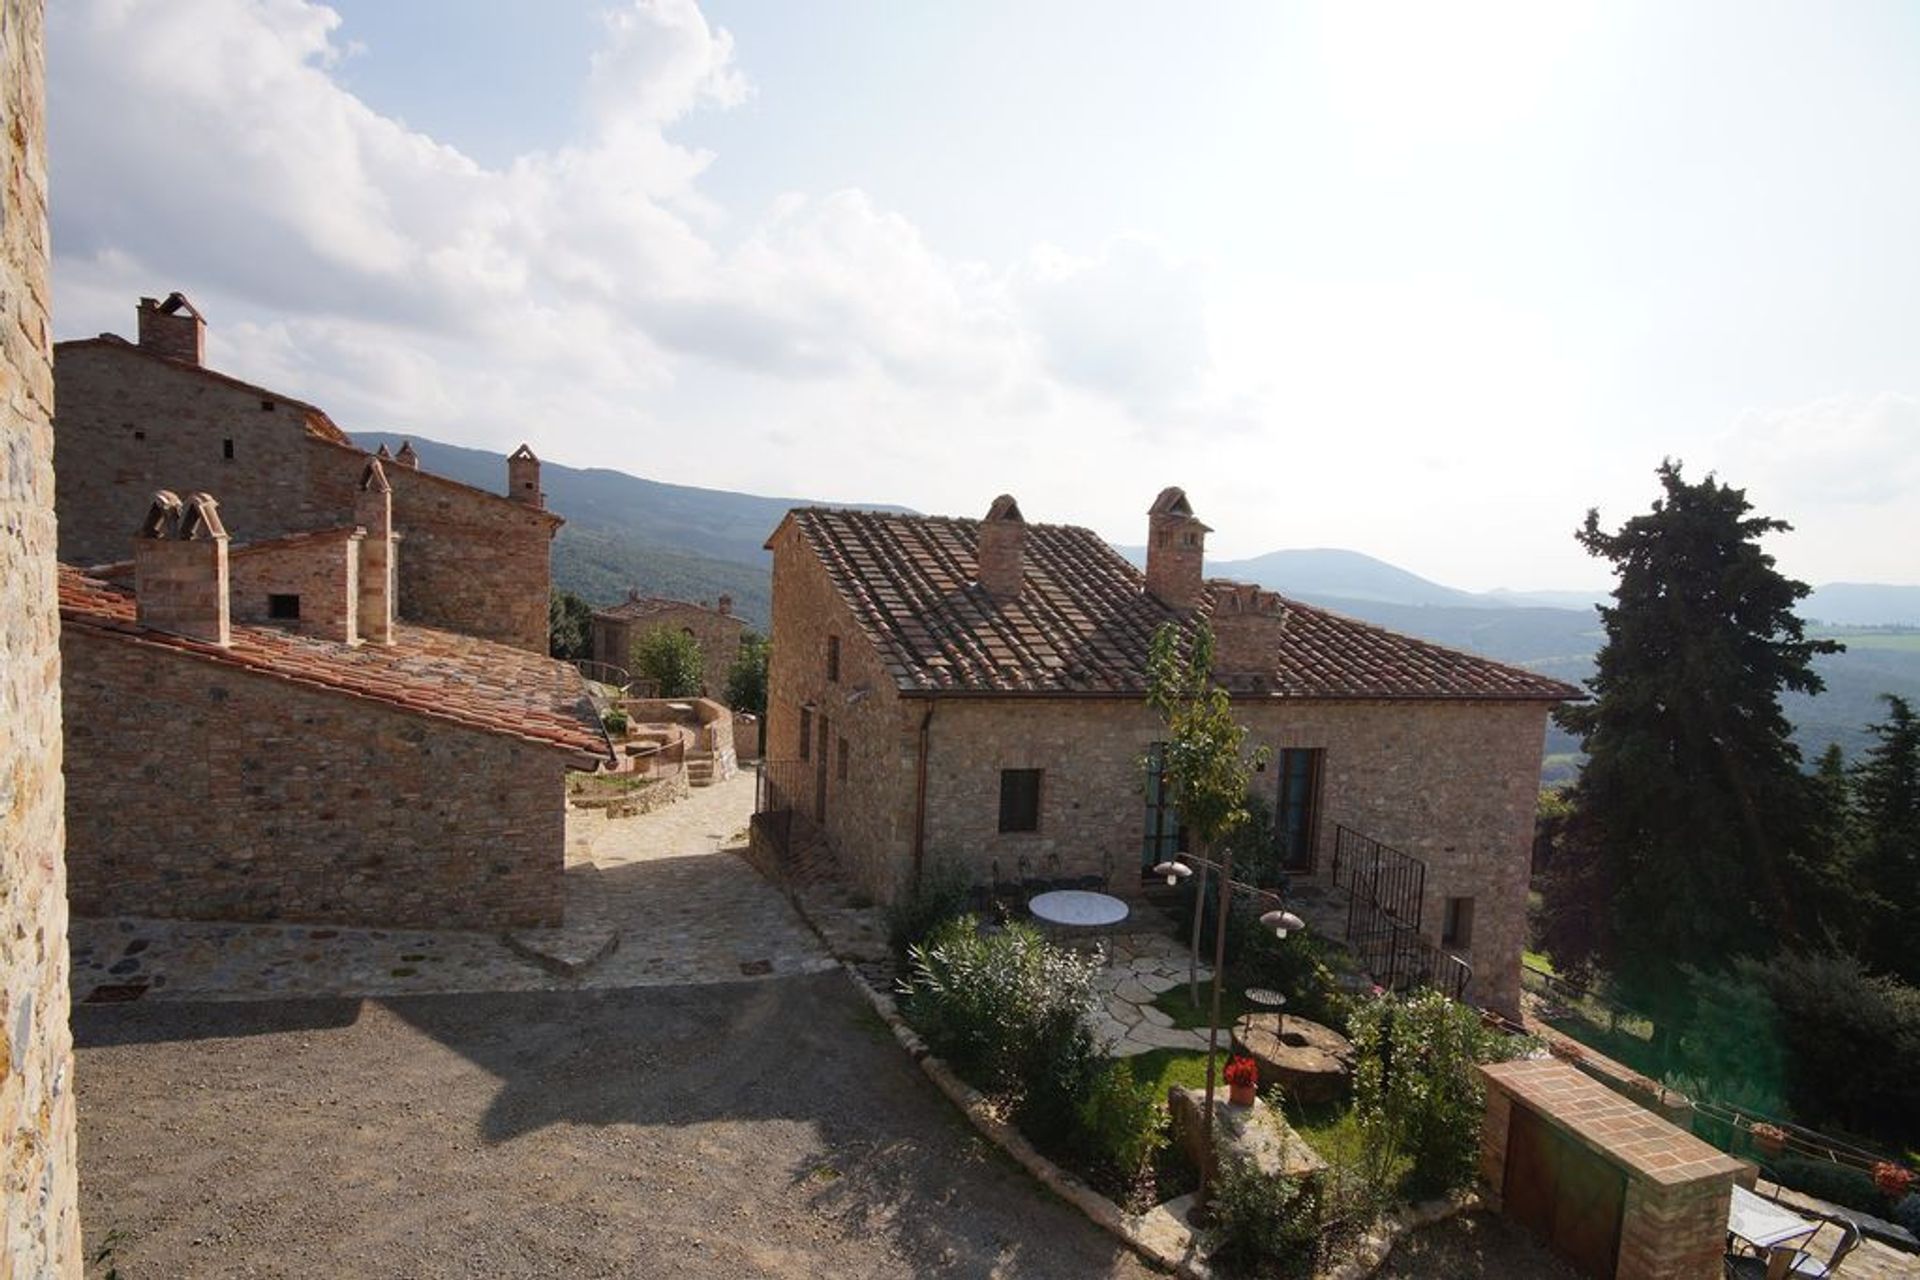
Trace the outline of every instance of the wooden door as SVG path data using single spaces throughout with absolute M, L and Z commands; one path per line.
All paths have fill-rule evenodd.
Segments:
M 1511 1114 L 1503 1196 L 1507 1213 L 1585 1275 L 1604 1280 L 1614 1277 L 1625 1194 L 1625 1174 L 1598 1154 L 1582 1146 L 1526 1108 L 1515 1105 Z

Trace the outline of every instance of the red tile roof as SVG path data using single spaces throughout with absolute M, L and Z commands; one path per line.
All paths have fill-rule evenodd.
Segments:
M 351 646 L 267 626 L 234 623 L 230 648 L 138 626 L 133 592 L 92 577 L 74 566 L 61 565 L 59 587 L 62 626 L 165 649 L 311 687 L 378 702 L 401 711 L 514 738 L 567 753 L 578 767 L 593 768 L 613 755 L 580 673 L 564 662 L 474 637 L 406 624 L 395 626 L 395 644 Z
M 1145 592 L 1143 575 L 1088 528 L 1028 523 L 1025 544 L 1025 588 L 1017 599 L 996 603 L 976 581 L 977 520 L 804 507 L 786 517 L 819 560 L 902 691 L 916 693 L 1142 696 L 1148 647 L 1155 630 L 1169 621 L 1189 630 L 1211 611 L 1211 599 L 1191 615 L 1178 614 Z M 1581 696 L 1576 688 L 1526 670 L 1460 652 L 1290 600 L 1283 600 L 1285 626 L 1279 629 L 1270 671 L 1221 678 L 1239 696 L 1342 699 L 1462 699 L 1560 701 Z
M 724 618 L 745 628 L 745 621 L 737 615 L 720 611 L 704 603 L 685 601 L 662 597 L 631 597 L 614 605 L 594 610 L 594 616 L 616 619 L 638 619 L 676 609 L 690 609 L 706 612 L 718 618 Z

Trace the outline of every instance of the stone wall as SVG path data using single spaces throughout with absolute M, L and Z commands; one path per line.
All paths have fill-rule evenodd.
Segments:
M 1517 1012 L 1520 953 L 1525 939 L 1525 893 L 1546 713 L 1543 703 L 1244 701 L 1235 704 L 1253 746 L 1315 748 L 1325 751 L 1316 836 L 1319 865 L 1328 865 L 1338 824 L 1420 857 L 1427 865 L 1422 931 L 1438 943 L 1447 897 L 1474 898 L 1472 945 L 1455 948 L 1475 967 L 1474 997 L 1503 1010 Z M 1023 857 L 1038 875 L 1102 872 L 1111 856 L 1116 891 L 1127 892 L 1138 882 L 1145 817 L 1139 761 L 1165 730 L 1143 703 L 1099 700 L 941 698 L 931 726 L 928 808 L 929 856 L 963 861 L 983 880 L 997 860 L 1001 875 L 1011 877 Z M 998 832 L 1000 771 L 1042 769 L 1040 829 L 1027 834 Z M 1279 789 L 1276 769 L 1256 776 L 1255 789 L 1271 803 Z
M 729 672 L 737 657 L 745 624 L 737 617 L 691 603 L 665 601 L 642 616 L 631 619 L 596 613 L 591 625 L 592 660 L 627 670 L 637 679 L 641 677 L 632 656 L 632 646 L 648 631 L 660 625 L 690 633 L 699 645 L 703 661 L 703 694 L 716 699 L 725 698 Z
M 270 622 L 309 635 L 345 643 L 358 642 L 359 564 L 363 535 L 353 528 L 264 546 L 229 548 L 229 613 L 233 622 Z M 298 598 L 298 621 L 273 619 L 270 597 L 289 594 Z
M 70 629 L 64 641 L 70 890 L 75 912 L 237 920 L 298 920 L 475 929 L 560 924 L 565 830 L 564 758 L 542 748 L 161 648 Z
M 814 818 L 817 799 L 825 795 L 825 830 L 849 874 L 878 901 L 888 901 L 911 875 L 919 707 L 905 705 L 892 680 L 797 530 L 788 524 L 775 535 L 771 602 L 777 640 L 770 649 L 766 743 L 762 766 L 772 780 L 796 790 L 801 811 Z M 840 640 L 841 666 L 838 682 L 827 679 L 828 638 Z M 800 764 L 802 707 L 810 707 L 811 736 L 805 762 Z M 842 738 L 847 744 L 847 770 L 842 778 L 838 758 Z M 827 753 L 820 752 L 822 721 L 826 723 Z
M 62 739 L 51 418 L 53 394 L 50 353 L 42 14 L 39 0 L 0 0 L 0 282 L 0 529 L 0 724 L 0 1010 L 0 1277 L 81 1276 L 82 1258 L 78 1212 L 68 981 L 66 887 L 63 858 Z
M 61 558 L 82 565 L 123 560 L 155 490 L 212 493 L 236 545 L 354 522 L 367 453 L 309 433 L 305 408 L 201 371 L 154 358 L 129 347 L 84 342 L 63 344 L 57 357 L 60 400 L 57 447 Z M 403 466 L 388 466 L 394 525 L 404 538 L 398 565 L 400 617 L 542 652 L 547 651 L 551 537 L 559 521 L 547 512 Z

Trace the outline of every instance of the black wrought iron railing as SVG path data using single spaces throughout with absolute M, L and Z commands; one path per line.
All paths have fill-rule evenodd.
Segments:
M 1334 883 L 1348 892 L 1347 944 L 1362 966 L 1383 987 L 1397 992 L 1427 986 L 1460 1001 L 1473 977 L 1470 965 L 1463 959 L 1434 945 L 1421 932 L 1426 865 L 1419 859 L 1344 826 L 1337 826 L 1333 864 Z
M 796 760 L 762 761 L 757 774 L 755 811 L 751 819 L 752 828 L 783 864 L 813 830 L 812 819 L 816 770 L 814 761 Z

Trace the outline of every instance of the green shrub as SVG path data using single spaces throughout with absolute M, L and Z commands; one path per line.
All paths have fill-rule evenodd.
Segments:
M 1912 1065 L 1920 1060 L 1920 990 L 1889 976 L 1867 973 L 1856 959 L 1841 954 L 1782 954 L 1763 964 L 1745 961 L 1740 970 L 1765 982 L 1778 1008 L 1780 1026 L 1792 1029 L 1784 1036 L 1788 1095 L 1794 1114 L 1814 1126 L 1833 1126 L 1889 1141 L 1920 1142 L 1920 1073 Z
M 1354 1082 L 1355 1107 L 1364 1131 L 1385 1152 L 1404 1152 L 1412 1161 L 1411 1185 L 1416 1192 L 1440 1192 L 1467 1185 L 1475 1174 L 1485 1095 L 1475 1064 L 1509 1058 L 1526 1047 L 1485 1026 L 1476 1012 L 1431 990 L 1404 997 L 1385 996 L 1363 1003 L 1353 1014 L 1351 1029 L 1356 1059 Z
M 926 939 L 939 926 L 966 912 L 971 881 L 968 872 L 958 864 L 947 861 L 937 861 L 923 870 L 919 883 L 900 894 L 888 911 L 889 942 L 897 957 L 907 958 L 910 948 Z
M 1314 1188 L 1289 1178 L 1262 1174 L 1249 1161 L 1225 1159 L 1211 1190 L 1212 1221 L 1205 1233 L 1210 1262 L 1232 1274 L 1292 1277 L 1310 1277 L 1320 1256 L 1320 1208 Z
M 1767 1164 L 1768 1170 L 1780 1184 L 1837 1205 L 1878 1216 L 1887 1212 L 1887 1205 L 1867 1171 L 1825 1160 L 1783 1156 Z
M 1074 1078 L 1098 1059 L 1098 1048 L 1084 1021 L 1095 1005 L 1093 977 L 1097 961 L 1054 947 L 1030 926 L 1018 922 L 984 935 L 971 915 L 962 915 L 937 927 L 925 942 L 909 949 L 911 973 L 902 990 L 904 1014 L 933 1050 L 965 1078 L 990 1095 L 1018 1104 L 1030 1088 L 1042 1095 L 1036 1106 L 1054 1106 L 1063 1087 L 1085 1088 L 1091 1076 Z
M 608 709 L 601 714 L 601 720 L 603 727 L 609 734 L 618 735 L 625 734 L 629 726 L 629 719 L 625 711 L 617 707 Z
M 1168 1144 L 1166 1104 L 1155 1087 L 1136 1081 L 1130 1062 L 1122 1058 L 1110 1065 L 1095 1078 L 1078 1108 L 1078 1146 L 1081 1156 L 1095 1172 L 1123 1189 L 1137 1181 L 1150 1167 L 1159 1151 Z

